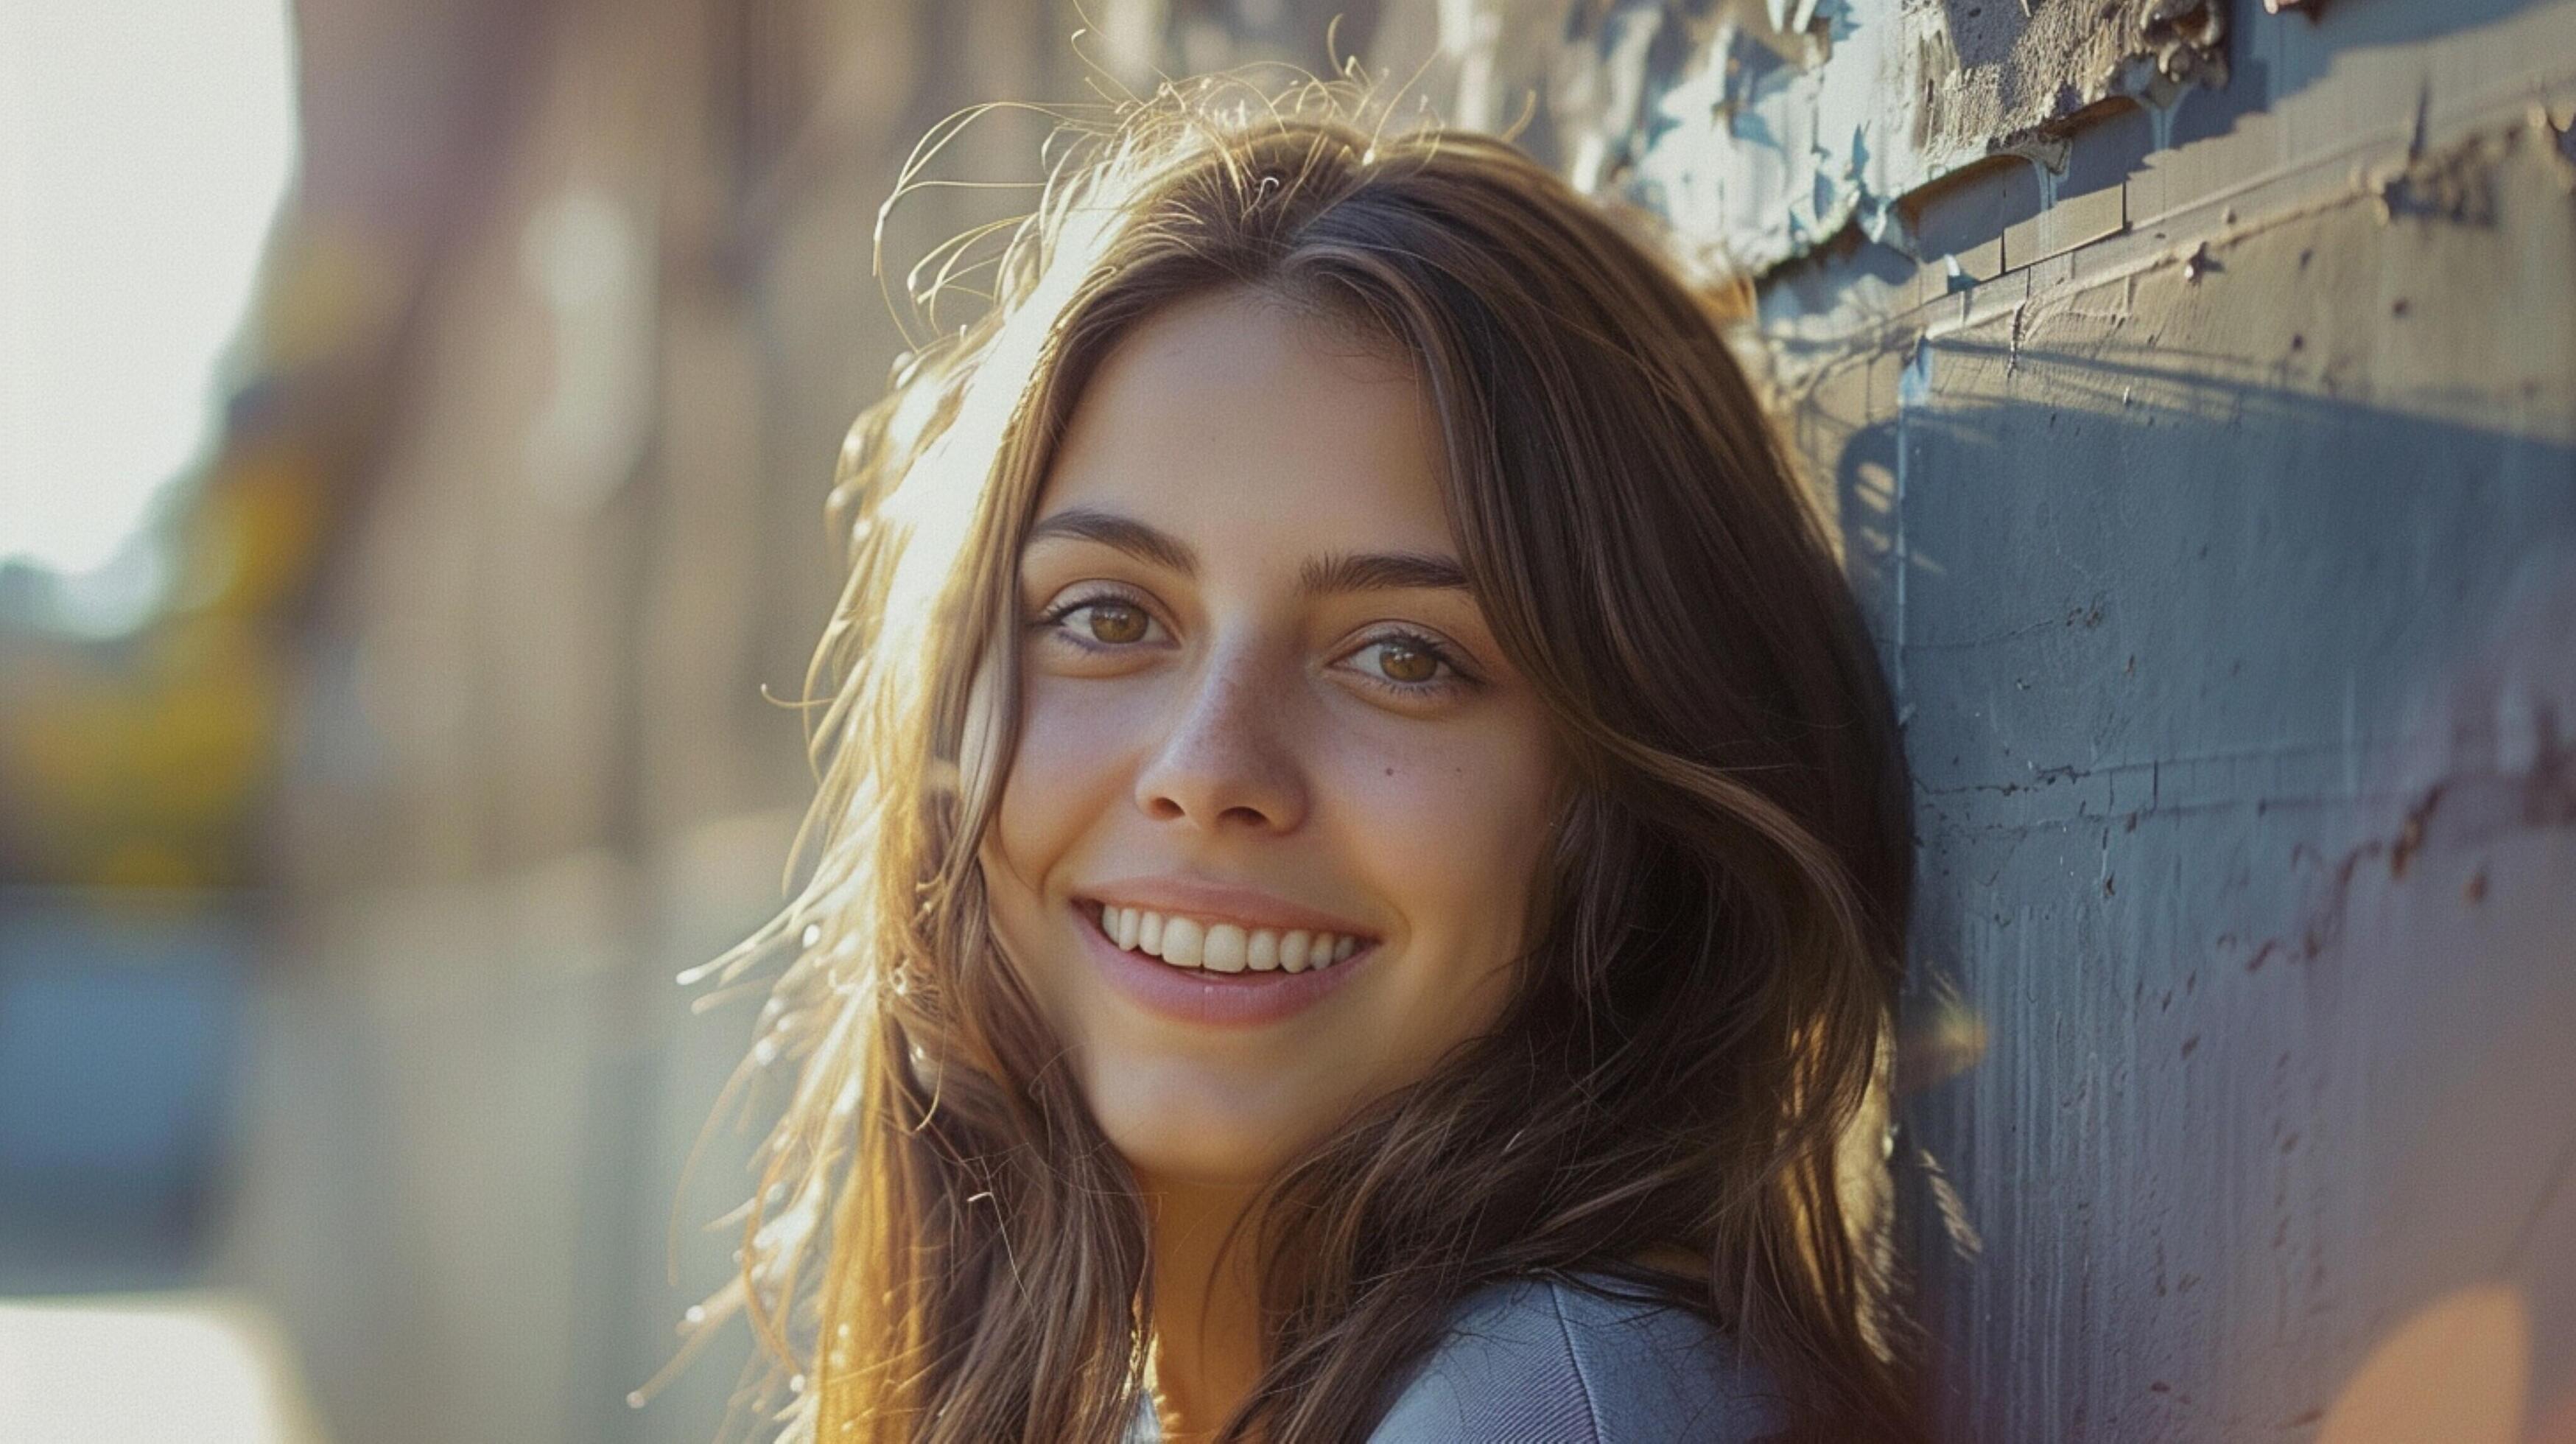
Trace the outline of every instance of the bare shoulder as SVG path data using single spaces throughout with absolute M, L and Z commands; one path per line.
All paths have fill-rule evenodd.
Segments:
M 1404 1382 L 1371 1440 L 1373 1444 L 1626 1444 L 1687 1439 L 1719 1444 L 1749 1444 L 1785 1428 L 1785 1414 L 1769 1378 L 1708 1322 L 1667 1304 L 1611 1297 L 1561 1281 L 1534 1278 L 1493 1285 L 1471 1296 L 1453 1313 L 1450 1331 Z

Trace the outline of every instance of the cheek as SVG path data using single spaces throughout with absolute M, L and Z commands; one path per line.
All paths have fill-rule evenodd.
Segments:
M 1350 834 L 1369 857 L 1370 870 L 1416 932 L 1444 939 L 1469 931 L 1486 934 L 1497 921 L 1517 930 L 1518 912 L 1505 904 L 1521 895 L 1542 843 L 1550 775 L 1545 747 L 1518 728 L 1454 734 L 1377 752 L 1342 786 L 1358 824 Z
M 1135 720 L 1108 703 L 1115 689 L 1068 686 L 1063 679 L 1031 676 L 1025 692 L 1020 737 L 995 824 L 993 847 L 1021 889 L 1042 893 L 1046 878 L 1123 793 L 1127 747 L 1138 734 Z
M 1065 947 L 1064 919 L 1049 884 L 1062 882 L 1067 864 L 1119 794 L 1117 730 L 1107 719 L 1086 714 L 1047 679 L 1034 679 L 1025 697 L 1020 736 L 1000 802 L 978 854 L 988 893 L 990 922 L 1007 958 L 1052 1026 L 1065 1036 L 1078 1039 L 1083 987 Z
M 1355 817 L 1348 846 L 1376 892 L 1397 907 L 1407 931 L 1400 966 L 1388 970 L 1373 1022 L 1382 1055 L 1401 1073 L 1489 1025 L 1509 995 L 1510 961 L 1521 945 L 1526 897 L 1544 848 L 1553 775 L 1551 751 L 1536 723 L 1462 731 L 1382 750 L 1345 772 L 1340 786 Z

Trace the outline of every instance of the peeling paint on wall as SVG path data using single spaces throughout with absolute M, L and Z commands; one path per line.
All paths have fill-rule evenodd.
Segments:
M 1810 250 L 1856 224 L 1874 239 L 1904 242 L 1896 200 L 1994 154 L 2027 154 L 2054 167 L 2063 154 L 2056 130 L 2090 108 L 2119 97 L 2168 108 L 2184 87 L 2224 83 L 2226 10 L 2222 0 L 1938 0 L 1735 0 L 1711 5 L 1648 0 L 1572 9 L 1561 45 L 1534 59 L 1527 50 L 1479 49 L 1469 37 L 1529 31 L 1531 5 L 1451 3 L 1442 7 L 1444 34 L 1469 62 L 1459 75 L 1460 111 L 1498 124 L 1544 91 L 1548 140 L 1577 185 L 1660 213 L 1708 269 L 1758 273 Z

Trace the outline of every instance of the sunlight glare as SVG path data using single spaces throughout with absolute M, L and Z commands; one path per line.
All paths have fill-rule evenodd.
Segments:
M 286 0 L 0 0 L 0 563 L 16 557 L 68 575 L 95 571 L 123 551 L 165 486 L 184 475 L 214 438 L 225 381 L 218 369 L 249 304 L 273 218 L 296 165 L 295 83 Z

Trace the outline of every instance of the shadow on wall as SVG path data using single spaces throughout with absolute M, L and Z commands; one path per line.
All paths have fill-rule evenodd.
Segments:
M 1923 893 L 1915 946 L 1907 1190 L 1927 1333 L 1958 1351 L 1935 1364 L 1951 1438 L 2208 1437 L 2517 1440 L 2576 1421 L 2576 969 L 2576 454 L 2567 442 L 2289 389 L 2228 358 L 2101 344 L 2078 353 L 1944 340 L 1904 357 L 1895 408 L 1846 436 L 1833 473 L 1854 579 L 1881 639 L 1914 762 Z

